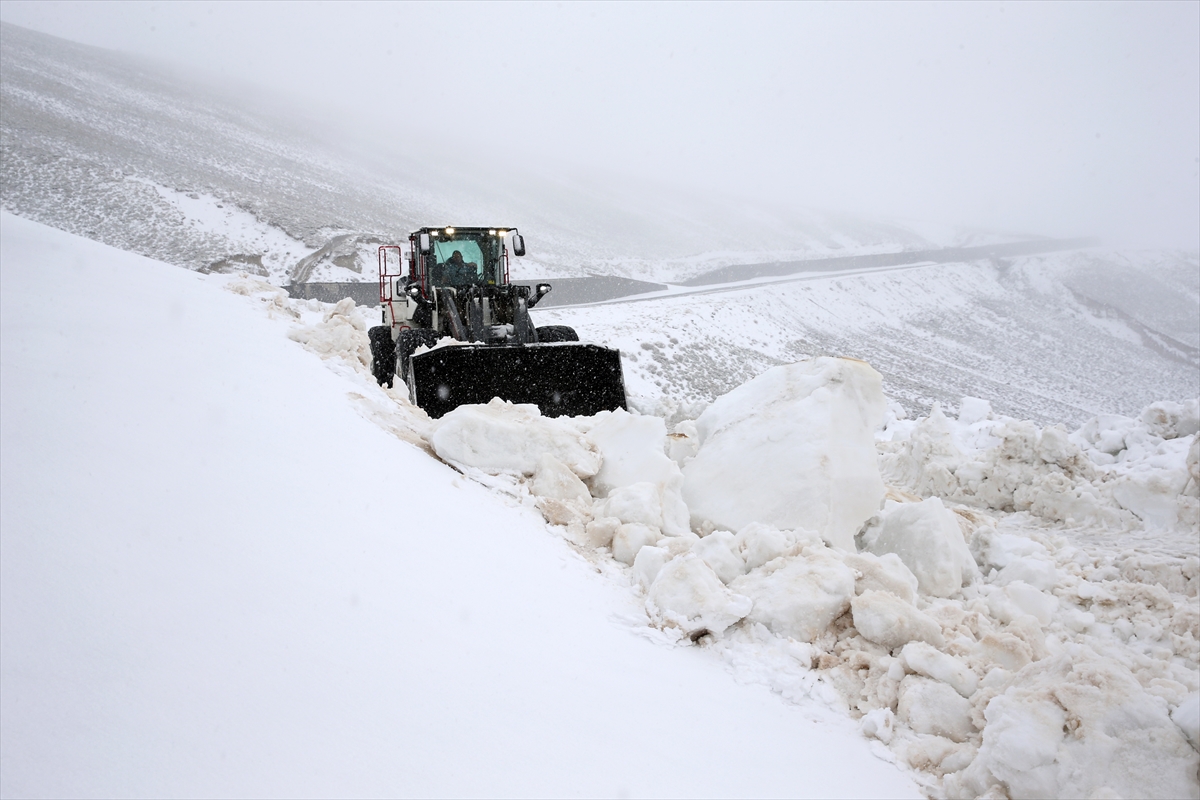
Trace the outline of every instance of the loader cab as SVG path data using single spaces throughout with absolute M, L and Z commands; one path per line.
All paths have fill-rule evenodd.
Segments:
M 423 228 L 410 234 L 410 280 L 420 284 L 426 295 L 435 287 L 447 286 L 459 289 L 472 287 L 505 286 L 509 283 L 508 271 L 509 241 L 515 254 L 524 255 L 523 241 L 515 229 L 497 228 L 460 228 L 449 226 L 442 228 Z

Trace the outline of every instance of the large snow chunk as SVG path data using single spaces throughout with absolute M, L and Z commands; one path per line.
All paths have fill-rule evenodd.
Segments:
M 698 434 L 694 420 L 683 420 L 675 425 L 672 431 L 668 436 L 668 456 L 680 466 L 696 454 L 698 447 Z
M 643 589 L 647 589 L 651 586 L 661 570 L 671 559 L 670 553 L 664 548 L 653 546 L 644 546 L 637 552 L 632 567 L 632 576 Z
M 1006 624 L 1023 615 L 1033 616 L 1042 625 L 1049 625 L 1059 606 L 1058 598 L 1022 581 L 1017 580 L 1004 585 L 1003 591 L 989 594 L 988 603 L 992 615 Z
M 746 564 L 737 553 L 735 537 L 731 532 L 717 531 L 697 542 L 691 547 L 692 551 L 713 569 L 714 573 L 726 584 L 738 577 L 746 572 Z
M 854 534 L 878 509 L 884 493 L 874 441 L 874 430 L 882 423 L 886 408 L 879 374 L 866 363 L 849 359 L 819 358 L 773 368 L 716 400 L 696 421 L 700 444 L 697 454 L 685 466 L 684 498 L 692 512 L 693 524 L 737 531 L 755 521 L 781 529 L 805 528 L 816 531 L 832 546 L 854 552 Z
M 947 598 L 962 589 L 965 571 L 969 574 L 975 571 L 974 561 L 953 513 L 946 509 L 939 498 L 933 497 L 918 503 L 897 503 L 889 500 L 877 523 L 867 530 L 863 538 L 865 549 L 877 555 L 895 553 L 917 578 L 922 593 Z
M 1166 700 L 1148 693 L 1128 669 L 1112 659 L 1100 657 L 1086 647 L 1071 645 L 1060 655 L 1031 664 L 1022 671 L 1004 693 L 991 700 L 985 710 L 986 723 L 977 759 L 945 786 L 948 796 L 976 796 L 998 786 L 1011 797 L 1195 797 L 1200 791 L 1196 775 L 1200 757 L 1170 717 Z
M 997 575 L 989 580 L 1000 585 L 1019 581 L 1044 591 L 1050 591 L 1060 583 L 1059 571 L 1050 552 L 1045 546 L 1026 537 L 1008 533 L 1000 533 L 989 527 L 979 530 L 973 540 L 974 546 L 978 549 L 981 567 L 998 569 Z
M 843 557 L 843 562 L 859 574 L 856 580 L 856 593 L 861 594 L 869 590 L 876 590 L 889 593 L 910 604 L 915 602 L 919 585 L 918 580 L 896 553 L 886 553 L 881 556 L 868 552 L 854 554 L 847 553 Z
M 601 467 L 601 456 L 595 445 L 572 426 L 560 419 L 543 417 L 536 405 L 510 403 L 497 398 L 485 405 L 466 405 L 456 408 L 432 424 L 428 439 L 440 459 L 462 469 L 475 468 L 490 474 L 509 472 L 530 475 L 536 472 L 541 455 L 548 453 L 581 478 L 592 477 Z
M 366 335 L 366 324 L 351 298 L 343 298 L 325 315 L 323 321 L 317 325 L 295 327 L 288 332 L 288 338 L 299 343 L 324 358 L 339 357 L 352 364 L 356 361 L 364 367 L 371 365 L 371 355 L 369 341 Z M 295 312 L 288 311 L 291 316 Z M 280 301 L 276 299 L 277 307 Z
M 944 642 L 941 628 L 937 621 L 920 611 L 910 603 L 883 591 L 867 590 L 851 600 L 854 626 L 864 638 L 888 649 L 893 650 L 915 640 L 941 646 Z
M 750 597 L 755 603 L 749 618 L 781 636 L 788 636 L 806 642 L 812 642 L 838 617 L 847 610 L 854 595 L 855 575 L 830 549 L 823 547 L 809 547 L 803 555 L 777 559 L 750 573 L 735 579 L 729 584 L 732 590 Z
M 611 546 L 616 533 L 622 523 L 618 518 L 598 516 L 586 524 L 586 542 L 593 547 L 598 548 Z
M 989 401 L 982 399 L 968 396 L 962 398 L 957 416 L 958 422 L 964 425 L 972 425 L 991 418 L 993 414 L 993 410 Z
M 736 538 L 736 543 L 747 570 L 754 569 L 778 557 L 785 555 L 795 542 L 795 535 L 758 523 L 753 523 L 738 531 Z
M 667 432 L 664 421 L 658 417 L 635 415 L 623 410 L 599 412 L 585 434 L 603 456 L 603 463 L 590 482 L 596 497 L 606 497 L 623 487 L 646 482 L 657 485 L 662 519 L 660 527 L 665 534 L 675 536 L 690 532 L 688 511 L 681 494 L 684 479 L 677 464 L 666 455 Z
M 971 703 L 948 684 L 919 675 L 908 675 L 902 680 L 899 691 L 898 717 L 907 722 L 914 732 L 946 737 L 956 742 L 966 741 L 975 730 L 971 722 Z
M 572 501 L 580 503 L 587 507 L 592 507 L 592 498 L 587 487 L 574 471 L 553 455 L 549 453 L 543 453 L 538 460 L 534 477 L 530 485 L 530 492 L 540 497 L 564 501 Z
M 715 633 L 720 633 L 750 613 L 752 600 L 732 591 L 724 585 L 713 571 L 702 559 L 690 553 L 674 559 L 660 570 L 648 593 L 647 608 L 652 618 L 663 624 L 673 624 L 690 633 L 705 629 Z
M 529 486 L 531 493 L 538 498 L 537 504 L 548 522 L 555 525 L 564 525 L 577 533 L 582 533 L 582 527 L 591 518 L 592 498 L 585 484 L 571 469 L 549 453 L 543 453 L 539 458 L 535 475 Z
M 596 503 L 596 515 L 616 517 L 623 523 L 638 523 L 661 528 L 663 523 L 661 485 L 649 482 L 641 482 L 617 488 L 607 498 Z
M 660 533 L 657 528 L 639 523 L 621 524 L 615 533 L 612 542 L 612 554 L 615 559 L 630 566 L 634 564 L 637 554 L 642 548 L 653 545 L 660 539 Z
M 1113 483 L 1112 492 L 1114 498 L 1120 506 L 1132 512 L 1149 525 L 1161 528 L 1170 528 L 1179 522 L 1179 501 L 1190 479 L 1185 460 L 1179 458 L 1185 468 L 1157 468 L 1151 465 L 1138 465 L 1118 477 Z
M 876 738 L 885 744 L 890 743 L 894 736 L 894 714 L 890 708 L 876 708 L 865 714 L 860 723 L 861 729 L 864 735 Z
M 910 642 L 903 649 L 900 655 L 901 660 L 907 668 L 917 673 L 943 682 L 950 686 L 964 698 L 970 698 L 978 688 L 978 676 L 958 659 L 923 642 Z

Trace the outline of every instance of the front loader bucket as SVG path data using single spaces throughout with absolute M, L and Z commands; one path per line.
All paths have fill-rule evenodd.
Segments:
M 413 401 L 435 419 L 461 405 L 487 403 L 496 397 L 515 403 L 536 404 L 545 417 L 591 415 L 603 410 L 626 409 L 626 400 L 619 351 L 592 344 L 569 342 L 525 345 L 495 345 L 473 344 L 445 346 L 412 356 L 410 363 L 409 384 Z

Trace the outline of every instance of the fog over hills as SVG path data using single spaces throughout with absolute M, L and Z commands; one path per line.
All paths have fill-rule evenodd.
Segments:
M 0 52 L 3 208 L 21 216 L 192 270 L 252 273 L 280 286 L 295 281 L 375 281 L 374 248 L 426 223 L 518 225 L 530 244 L 530 255 L 513 266 L 517 278 L 616 274 L 661 282 L 679 281 L 725 266 L 1014 241 L 1031 234 L 970 231 L 943 226 L 875 222 L 653 184 L 538 173 L 543 164 L 483 164 L 419 151 L 371 130 L 370 108 L 363 111 L 363 136 L 354 140 L 313 118 L 316 112 L 244 97 L 179 75 L 169 66 L 3 24 Z M 1195 251 L 1122 252 L 1093 248 L 1067 253 L 894 270 L 886 276 L 806 275 L 803 284 L 705 287 L 706 294 L 642 303 L 540 312 L 626 350 L 626 374 L 644 410 L 710 400 L 773 364 L 820 353 L 869 359 L 885 376 L 889 393 L 912 411 L 976 394 L 993 400 L 1000 412 L 1048 423 L 1080 423 L 1098 412 L 1134 413 L 1153 400 L 1195 397 L 1200 389 L 1200 261 Z
M 648 269 L 683 274 L 725 264 L 788 257 L 897 250 L 985 241 L 997 237 L 951 229 L 928 235 L 902 226 L 810 212 L 805 214 L 714 197 L 689 196 L 670 187 L 636 186 L 625 180 L 608 185 L 537 176 L 536 165 L 510 164 L 488 167 L 462 160 L 433 160 L 370 140 L 351 142 L 296 110 L 261 107 L 178 75 L 162 64 L 70 42 L 5 23 L 2 28 L 4 205 L 14 213 L 135 252 L 194 269 L 206 269 L 234 257 L 244 263 L 260 257 L 266 274 L 283 281 L 298 260 L 342 233 L 371 233 L 392 240 L 423 224 L 510 224 L 531 232 L 538 245 L 531 257 L 547 274 L 643 274 Z M 363 115 L 364 132 L 371 128 L 369 109 Z

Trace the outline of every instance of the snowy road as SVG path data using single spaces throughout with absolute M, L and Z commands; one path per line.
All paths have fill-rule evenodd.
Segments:
M 867 254 L 795 261 L 726 266 L 677 283 L 599 275 L 580 277 L 514 280 L 522 285 L 550 282 L 555 290 L 540 302 L 541 308 L 567 308 L 724 292 L 775 284 L 834 277 L 844 277 L 914 268 L 922 266 L 1080 249 L 1099 245 L 1096 239 L 1072 239 L 1068 240 L 1038 240 L 970 247 L 960 247 L 893 253 Z M 361 284 L 310 282 L 287 287 L 291 296 L 334 302 L 342 297 L 352 297 L 360 305 L 376 305 L 377 297 L 374 281 Z

